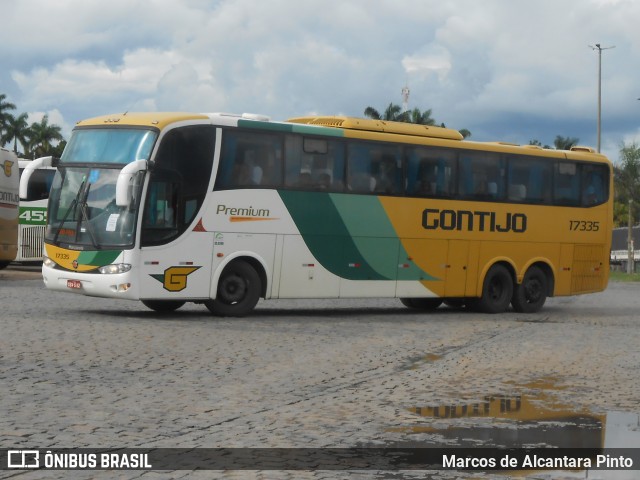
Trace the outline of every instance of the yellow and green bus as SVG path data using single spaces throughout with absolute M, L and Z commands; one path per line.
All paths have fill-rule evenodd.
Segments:
M 0 174 L 0 269 L 4 269 L 16 258 L 18 241 L 19 175 L 18 159 L 14 152 L 0 148 L 0 166 L 3 170 Z
M 517 312 L 536 312 L 548 297 L 596 292 L 606 288 L 612 223 L 612 165 L 606 157 L 584 147 L 561 151 L 512 144 L 464 141 L 458 131 L 437 127 L 345 117 L 301 117 L 278 123 L 254 114 L 126 113 L 79 121 L 59 162 L 49 200 L 43 273 L 47 288 L 96 296 L 140 300 L 155 311 L 173 311 L 187 302 L 202 303 L 215 315 L 244 316 L 253 310 L 260 298 L 399 298 L 407 307 L 430 310 L 443 304 L 466 305 L 492 314 L 508 310 L 510 303 Z

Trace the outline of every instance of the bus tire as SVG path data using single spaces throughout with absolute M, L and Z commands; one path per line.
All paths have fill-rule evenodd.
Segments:
M 438 298 L 400 298 L 403 305 L 409 308 L 426 311 L 436 310 L 442 303 L 444 299 Z
M 170 313 L 178 309 L 184 305 L 186 301 L 170 300 L 140 300 L 144 305 L 150 309 L 160 313 Z
M 485 277 L 483 284 L 482 295 L 476 304 L 479 311 L 486 313 L 502 313 L 507 309 L 512 299 L 514 290 L 513 279 L 508 269 L 504 265 L 496 264 L 490 268 Z
M 0 270 L 5 269 L 10 263 L 9 261 L 0 261 Z
M 259 300 L 262 288 L 260 277 L 254 268 L 246 262 L 241 260 L 237 260 L 229 264 L 223 271 L 218 282 L 217 293 L 216 299 L 211 299 L 204 302 L 209 311 L 217 316 L 238 317 L 246 316 L 253 310 Z
M 517 285 L 514 290 L 512 301 L 512 305 L 517 312 L 526 313 L 533 313 L 539 311 L 545 303 L 548 292 L 548 280 L 544 271 L 536 266 L 532 266 L 526 272 L 521 284 Z

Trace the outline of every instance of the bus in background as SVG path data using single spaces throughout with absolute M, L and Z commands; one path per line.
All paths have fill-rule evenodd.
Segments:
M 0 269 L 6 268 L 10 262 L 15 259 L 17 252 L 18 222 L 18 207 L 19 203 L 18 188 L 19 182 L 18 159 L 14 152 L 0 148 L 0 165 L 2 169 L 0 176 Z
M 55 172 L 55 167 L 41 167 L 35 169 L 30 177 L 25 197 L 20 197 L 18 240 L 18 251 L 15 262 L 42 262 L 44 250 L 44 235 L 46 223 L 47 207 L 49 193 Z M 21 177 L 25 168 L 33 162 L 39 163 L 38 160 L 29 160 L 19 159 Z
M 446 128 L 345 117 L 302 117 L 279 123 L 254 114 L 124 113 L 78 122 L 59 163 L 50 196 L 42 273 L 47 288 L 86 295 L 139 300 L 155 311 L 174 311 L 186 302 L 203 303 L 214 315 L 242 316 L 251 312 L 260 298 L 332 298 L 397 297 L 410 308 L 430 310 L 443 304 L 464 305 L 489 313 L 505 312 L 511 304 L 518 313 L 539 311 L 548 296 L 599 292 L 607 287 L 612 221 L 612 166 L 607 158 L 584 146 L 562 151 L 500 143 L 464 141 L 459 132 Z

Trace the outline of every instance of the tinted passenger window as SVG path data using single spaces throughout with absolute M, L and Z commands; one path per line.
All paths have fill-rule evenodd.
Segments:
M 539 204 L 550 204 L 552 195 L 551 188 L 553 181 L 553 161 L 548 159 L 542 159 L 518 156 L 509 158 L 509 164 L 507 187 L 507 200 L 514 202 L 521 202 Z
M 572 162 L 557 162 L 555 170 L 554 181 L 554 203 L 559 205 L 576 206 L 580 205 L 580 185 L 579 164 Z
M 348 190 L 357 193 L 396 194 L 402 192 L 402 159 L 400 146 L 386 146 L 373 143 L 353 142 L 348 145 L 348 166 L 347 170 Z
M 583 206 L 592 206 L 604 203 L 608 199 L 609 169 L 604 165 L 600 165 L 582 164 L 582 194 L 583 192 L 582 203 Z
M 497 154 L 489 152 L 461 152 L 459 164 L 459 175 L 458 190 L 460 198 L 464 199 L 483 200 L 502 200 L 505 196 L 505 167 L 503 159 Z
M 339 141 L 295 135 L 287 135 L 285 141 L 286 164 L 285 173 L 285 186 L 293 188 L 340 192 L 344 190 L 344 143 Z
M 226 130 L 224 133 L 220 165 L 215 187 L 219 189 L 255 187 L 271 188 L 280 186 L 283 182 L 283 162 L 282 135 L 231 130 Z
M 454 194 L 455 190 L 456 155 L 454 151 L 448 150 L 418 147 L 407 149 L 407 194 L 414 196 L 439 197 L 448 197 Z

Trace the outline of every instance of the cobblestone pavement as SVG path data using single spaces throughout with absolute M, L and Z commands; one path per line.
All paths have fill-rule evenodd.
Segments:
M 203 305 L 188 305 L 169 315 L 159 316 L 139 303 L 61 294 L 45 290 L 36 269 L 13 268 L 0 272 L 0 413 L 1 448 L 138 447 L 333 447 L 419 445 L 455 441 L 442 433 L 460 428 L 468 437 L 514 419 L 469 414 L 467 408 L 499 399 L 539 405 L 601 419 L 613 413 L 637 416 L 640 403 L 639 284 L 612 283 L 606 292 L 578 297 L 549 299 L 547 306 L 538 314 L 485 315 L 443 307 L 429 315 L 405 309 L 398 300 L 261 301 L 254 315 L 243 319 L 223 319 L 210 316 Z M 0 471 L 0 478 L 265 478 L 455 478 L 446 472 L 428 473 L 218 471 L 197 472 L 175 471 L 78 472 L 62 471 Z

